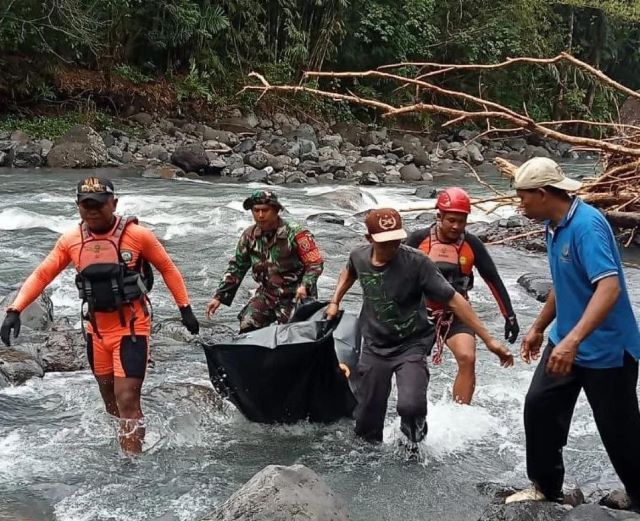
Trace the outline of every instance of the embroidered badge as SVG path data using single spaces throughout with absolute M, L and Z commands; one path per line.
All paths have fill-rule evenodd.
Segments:
M 303 231 L 296 235 L 296 238 L 298 254 L 303 263 L 307 264 L 312 263 L 316 263 L 322 260 L 322 258 L 319 249 L 309 231 Z
M 383 230 L 391 230 L 396 228 L 397 224 L 397 222 L 394 216 L 384 216 L 379 218 L 378 223 L 379 227 Z

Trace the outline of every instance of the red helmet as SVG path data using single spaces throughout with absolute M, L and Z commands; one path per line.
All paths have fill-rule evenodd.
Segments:
M 462 188 L 454 187 L 443 190 L 438 196 L 436 204 L 436 208 L 441 212 L 452 212 L 468 214 L 471 212 L 471 203 L 468 195 Z

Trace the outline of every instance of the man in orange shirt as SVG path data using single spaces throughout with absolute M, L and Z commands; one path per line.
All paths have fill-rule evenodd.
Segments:
M 72 262 L 77 270 L 76 285 L 86 310 L 84 318 L 88 320 L 87 355 L 108 413 L 120 419 L 119 441 L 124 454 L 141 453 L 145 430 L 140 402 L 141 388 L 145 375 L 149 351 L 149 338 L 151 330 L 151 318 L 147 305 L 153 277 L 149 262 L 161 273 L 180 310 L 183 325 L 193 334 L 199 333 L 199 324 L 192 311 L 183 278 L 163 247 L 151 231 L 139 225 L 134 217 L 122 217 L 115 214 L 117 203 L 113 183 L 105 178 L 90 177 L 79 183 L 77 189 L 77 203 L 82 223 L 61 236 L 51 252 L 26 280 L 13 303 L 8 307 L 5 319 L 0 329 L 0 337 L 6 346 L 10 345 L 11 331 L 17 338 L 20 328 L 20 313 L 35 300 L 50 283 Z

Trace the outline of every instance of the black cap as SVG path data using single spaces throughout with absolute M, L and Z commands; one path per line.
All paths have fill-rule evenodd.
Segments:
M 89 177 L 78 183 L 76 192 L 77 202 L 91 199 L 100 202 L 106 202 L 109 198 L 114 197 L 115 191 L 113 183 L 109 180 L 105 178 L 93 177 Z
M 250 210 L 254 205 L 258 204 L 262 204 L 269 205 L 280 210 L 284 209 L 282 205 L 278 200 L 277 196 L 274 192 L 267 190 L 255 190 L 243 203 L 243 208 L 246 210 Z

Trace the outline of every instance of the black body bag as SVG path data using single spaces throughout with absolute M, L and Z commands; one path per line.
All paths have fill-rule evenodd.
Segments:
M 264 423 L 292 423 L 302 420 L 327 423 L 351 416 L 355 407 L 356 366 L 360 351 L 360 336 L 356 315 L 345 313 L 331 322 L 323 318 L 325 303 L 313 301 L 299 306 L 289 324 L 270 326 L 237 336 L 226 343 L 203 343 L 211 381 L 215 389 L 234 404 L 248 420 Z

